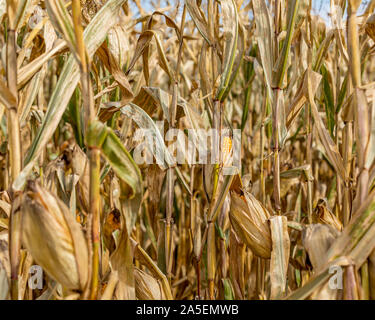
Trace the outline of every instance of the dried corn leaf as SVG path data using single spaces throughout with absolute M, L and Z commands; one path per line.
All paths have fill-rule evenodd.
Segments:
M 39 155 L 47 142 L 53 134 L 62 116 L 74 90 L 79 81 L 80 75 L 79 69 L 72 55 L 65 64 L 50 100 L 45 118 L 30 148 L 25 160 L 26 165 Z M 116 22 L 114 17 L 125 0 L 108 0 L 86 28 L 84 34 L 84 40 L 88 55 L 92 57 L 103 41 L 104 41 L 108 31 Z
M 271 299 L 279 299 L 286 293 L 287 283 L 287 273 L 289 261 L 290 243 L 287 224 L 287 218 L 283 216 L 276 216 L 271 218 L 270 219 L 270 226 L 272 242 L 272 247 L 270 267 L 271 295 Z

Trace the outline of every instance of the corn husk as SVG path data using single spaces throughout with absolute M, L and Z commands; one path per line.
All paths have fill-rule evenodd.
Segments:
M 328 250 L 332 244 L 339 234 L 339 232 L 330 225 L 318 224 L 313 224 L 307 226 L 302 235 L 302 241 L 305 248 L 309 256 L 312 265 L 315 270 L 319 271 L 323 267 L 325 263 Z
M 22 203 L 23 225 L 23 243 L 35 260 L 50 276 L 64 287 L 71 290 L 84 290 L 88 281 L 88 250 L 86 240 L 80 225 L 76 222 L 68 207 L 59 199 L 36 183 L 33 183 L 29 185 L 29 190 L 23 197 Z
M 136 295 L 137 299 L 142 300 L 166 300 L 165 296 L 161 282 L 146 273 L 138 268 L 134 268 L 135 287 Z
M 321 199 L 318 203 L 315 209 L 313 220 L 314 223 L 319 223 L 331 225 L 339 231 L 342 231 L 343 226 L 342 225 L 341 221 L 330 211 L 325 200 Z
M 245 191 L 243 195 L 240 195 L 234 192 L 231 193 L 231 203 L 230 218 L 232 226 L 239 237 L 254 253 L 256 255 L 263 258 L 270 258 L 272 245 L 270 228 L 268 222 L 270 215 L 267 209 L 251 194 Z
M 314 272 L 318 273 L 324 268 L 327 257 L 328 250 L 339 234 L 339 232 L 333 226 L 326 224 L 312 224 L 307 226 L 303 233 L 302 238 L 303 244 L 309 256 Z M 332 290 L 327 283 L 319 287 L 319 289 L 315 291 L 311 298 L 315 300 L 329 300 L 336 299 L 338 292 L 336 289 Z
M 7 233 L 4 231 L 5 232 L 0 232 L 0 300 L 4 300 L 7 298 L 9 290 L 10 268 L 9 258 L 8 237 Z

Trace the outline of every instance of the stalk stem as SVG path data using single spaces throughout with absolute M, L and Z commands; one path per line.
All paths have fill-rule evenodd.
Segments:
M 6 58 L 7 66 L 6 70 L 7 74 L 7 83 L 9 90 L 16 99 L 15 105 L 8 109 L 7 110 L 7 120 L 8 142 L 10 165 L 11 170 L 9 183 L 10 187 L 10 192 L 12 200 L 12 207 L 10 221 L 9 245 L 10 249 L 9 253 L 10 257 L 11 273 L 11 298 L 14 300 L 18 300 L 18 276 L 20 260 L 21 238 L 21 216 L 17 214 L 18 210 L 16 201 L 17 195 L 12 192 L 12 183 L 18 176 L 21 171 L 22 163 L 22 159 L 20 139 L 20 130 L 18 114 L 18 101 L 17 78 L 17 64 L 16 41 L 16 34 L 14 22 L 15 18 L 14 8 L 11 3 L 7 1 L 8 5 L 7 7 L 9 22 L 7 33 Z
M 281 89 L 276 88 L 278 89 L 274 89 L 274 97 L 275 101 L 273 107 L 272 123 L 273 129 L 273 145 L 274 143 L 273 150 L 273 193 L 275 209 L 277 215 L 281 215 L 281 210 L 280 187 L 280 169 L 279 146 L 279 108 L 284 106 L 280 106 L 278 102 L 279 100 L 279 96 L 281 93 Z
M 175 181 L 174 172 L 174 168 L 168 168 L 167 175 L 167 201 L 166 212 L 165 235 L 166 266 L 168 280 L 171 280 L 172 267 L 173 263 L 172 240 L 172 234 L 171 230 L 173 209 L 174 195 L 174 187 Z M 179 43 L 178 58 L 176 68 L 176 76 L 172 89 L 172 100 L 170 108 L 170 126 L 173 130 L 176 126 L 176 115 L 178 99 L 178 89 L 179 91 L 178 82 L 179 74 L 182 55 L 184 26 L 185 22 L 186 10 L 186 6 L 184 5 L 180 28 L 181 38 Z
M 89 192 L 90 206 L 90 211 L 92 215 L 92 248 L 93 252 L 92 261 L 92 269 L 91 288 L 90 299 L 94 300 L 97 298 L 99 281 L 100 247 L 100 150 L 95 148 L 89 151 L 90 175 L 90 188 Z
M 91 272 L 91 284 L 90 299 L 95 300 L 97 298 L 99 282 L 100 258 L 100 150 L 95 146 L 88 145 L 89 171 L 90 180 L 89 193 L 89 211 L 92 216 L 92 249 L 93 251 Z M 82 94 L 83 106 L 85 113 L 85 131 L 86 131 L 91 122 L 95 120 L 95 114 L 92 87 L 91 84 L 89 68 L 90 63 L 87 59 L 85 45 L 83 37 L 83 32 L 81 16 L 81 5 L 79 0 L 72 0 L 72 11 L 74 27 L 74 31 L 76 39 L 76 47 L 79 59 L 78 61 L 80 68 L 81 74 Z

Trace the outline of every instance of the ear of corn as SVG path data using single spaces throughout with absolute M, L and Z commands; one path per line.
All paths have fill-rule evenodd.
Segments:
M 231 195 L 231 202 L 230 217 L 232 225 L 237 234 L 244 243 L 249 246 L 252 251 L 257 255 L 264 258 L 270 258 L 272 244 L 270 228 L 268 222 L 270 215 L 268 211 L 254 196 L 247 192 L 243 195 L 239 195 L 234 192 Z
M 30 252 L 35 260 L 44 268 L 49 275 L 68 289 L 84 291 L 88 281 L 88 250 L 85 238 L 80 226 L 75 220 L 68 208 L 62 201 L 48 191 L 37 184 L 31 184 L 24 197 L 22 202 L 23 222 L 23 240 L 26 247 Z
M 136 297 L 141 300 L 164 300 L 165 296 L 163 292 L 162 286 L 160 282 L 151 276 L 139 269 L 135 269 L 134 272 L 135 279 Z

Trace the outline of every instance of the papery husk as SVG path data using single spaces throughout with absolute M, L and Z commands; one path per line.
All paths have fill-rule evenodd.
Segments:
M 374 41 L 375 41 L 375 14 L 372 14 L 367 20 L 365 26 L 365 30 L 369 37 Z
M 307 226 L 303 232 L 302 239 L 303 244 L 309 256 L 313 269 L 314 273 L 319 273 L 325 266 L 326 261 L 327 253 L 330 247 L 334 241 L 338 236 L 340 232 L 332 226 L 327 224 L 312 224 Z M 311 299 L 316 300 L 333 300 L 337 299 L 338 290 L 330 288 L 328 283 L 322 285 L 321 287 L 312 294 Z
M 0 262 L 4 268 L 6 272 L 8 277 L 10 277 L 10 271 L 9 252 L 8 234 L 5 230 L 1 232 L 0 233 Z
M 28 186 L 28 190 L 24 195 L 22 201 L 23 227 L 22 235 L 24 244 L 35 260 L 51 277 L 62 285 L 66 289 L 83 291 L 88 283 L 88 273 L 89 259 L 87 243 L 81 227 L 77 222 L 67 206 L 59 199 L 47 190 L 32 181 Z
M 327 204 L 325 200 L 321 199 L 322 200 L 319 200 L 315 209 L 313 220 L 314 223 L 328 224 L 332 226 L 338 230 L 338 231 L 342 231 L 343 227 L 343 226 L 340 220 L 328 209 Z
M 3 232 L 0 232 L 0 300 L 5 300 L 8 296 L 10 285 L 10 269 L 9 254 L 8 239 L 8 235 L 5 231 L 1 231 Z
M 233 227 L 238 236 L 254 253 L 256 255 L 263 258 L 270 258 L 272 245 L 271 234 L 270 228 L 268 222 L 270 215 L 267 209 L 251 194 L 245 191 L 242 196 L 233 191 L 231 194 L 231 199 L 230 220 Z
M 336 238 L 340 233 L 336 229 L 329 225 L 321 224 L 312 224 L 305 227 L 302 236 L 302 242 L 309 256 L 312 265 L 314 269 L 318 271 L 325 266 L 326 260 L 326 255 L 331 245 Z
M 166 296 L 165 296 L 161 282 L 138 268 L 134 268 L 135 287 L 136 295 L 137 299 L 142 300 L 166 300 Z
M 86 155 L 78 145 L 74 145 L 72 152 L 72 168 L 74 173 L 80 177 L 77 186 L 77 193 L 79 202 L 82 209 L 88 212 L 89 192 L 89 165 L 88 160 Z

